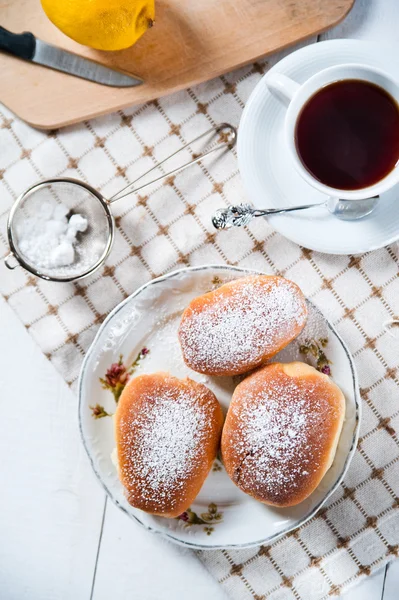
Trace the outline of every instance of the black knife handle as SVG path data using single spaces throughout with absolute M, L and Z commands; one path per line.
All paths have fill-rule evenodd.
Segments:
M 36 39 L 32 33 L 27 32 L 20 34 L 15 34 L 0 26 L 0 49 L 20 58 L 28 60 L 33 59 L 35 53 Z

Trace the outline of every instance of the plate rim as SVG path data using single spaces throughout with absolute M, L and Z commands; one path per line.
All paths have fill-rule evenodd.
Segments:
M 266 538 L 241 544 L 207 545 L 179 539 L 171 533 L 156 528 L 141 521 L 136 515 L 129 512 L 114 496 L 112 492 L 106 485 L 96 467 L 84 434 L 82 416 L 83 410 L 86 406 L 83 401 L 83 384 L 87 366 L 98 340 L 109 323 L 118 312 L 129 302 L 139 295 L 147 288 L 177 276 L 183 273 L 219 269 L 240 273 L 269 275 L 261 270 L 222 264 L 206 264 L 180 268 L 167 273 L 151 280 L 138 287 L 135 291 L 116 306 L 107 316 L 99 328 L 91 344 L 86 353 L 80 369 L 77 392 L 78 396 L 78 416 L 80 436 L 84 448 L 95 476 L 105 492 L 112 502 L 130 518 L 147 530 L 175 543 L 195 550 L 244 549 L 273 543 L 285 535 L 297 529 L 314 517 L 343 481 L 357 448 L 360 431 L 360 427 L 362 412 L 362 405 L 357 372 L 353 358 L 346 344 L 333 325 L 313 302 L 307 298 L 306 299 L 317 312 L 322 315 L 329 329 L 336 337 L 344 350 L 350 365 L 354 392 L 355 412 L 355 424 L 352 442 L 341 473 L 331 488 L 315 507 L 302 519 L 294 525 L 288 527 L 283 531 Z
M 245 162 L 243 158 L 243 143 L 244 135 L 247 140 L 247 133 L 242 132 L 247 130 L 246 123 L 252 114 L 254 106 L 269 74 L 270 73 L 278 70 L 280 64 L 293 56 L 312 54 L 316 52 L 315 48 L 320 45 L 332 47 L 345 44 L 346 46 L 359 47 L 367 47 L 376 49 L 381 53 L 380 45 L 366 40 L 349 39 L 342 39 L 324 40 L 315 44 L 310 44 L 300 48 L 283 57 L 270 68 L 261 78 L 253 89 L 246 103 L 240 119 L 239 128 L 239 133 L 237 143 L 237 156 L 239 172 L 243 182 L 245 190 L 252 204 L 258 208 L 266 208 L 258 206 L 254 202 L 255 194 L 250 192 L 251 187 L 247 184 L 248 176 L 243 175 L 246 168 L 241 168 Z M 272 215 L 268 221 L 272 228 L 285 238 L 288 239 L 298 245 L 303 246 L 313 251 L 327 254 L 338 255 L 356 255 L 381 249 L 393 244 L 399 240 L 399 230 L 394 234 L 383 242 L 360 247 L 356 250 L 340 249 L 321 249 L 316 246 L 310 241 L 305 244 L 303 239 L 298 239 L 294 231 L 288 236 L 285 232 L 281 232 L 276 220 Z M 399 66 L 399 61 L 389 61 L 391 64 L 395 62 Z

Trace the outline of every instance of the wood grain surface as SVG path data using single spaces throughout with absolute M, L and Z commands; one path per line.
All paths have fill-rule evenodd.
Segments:
M 17 115 L 33 126 L 46 129 L 59 127 L 120 109 L 127 106 L 148 101 L 207 80 L 325 30 L 343 19 L 353 5 L 354 0 L 242 0 L 236 3 L 229 0 L 202 0 L 198 2 L 187 0 L 156 0 L 156 23 L 136 45 L 127 50 L 109 53 L 88 49 L 67 38 L 49 21 L 41 8 L 40 0 L 7 0 L 0 4 L 1 25 L 16 33 L 30 30 L 40 39 L 111 66 L 115 66 L 142 77 L 146 83 L 138 87 L 117 89 L 86 81 L 0 53 L 0 69 L 2 76 L 0 100 Z

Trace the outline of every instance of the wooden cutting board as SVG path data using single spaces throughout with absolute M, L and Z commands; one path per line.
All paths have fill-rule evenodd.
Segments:
M 41 7 L 40 0 L 4 0 L 0 4 L 0 24 L 16 33 L 28 30 L 43 40 L 111 66 L 119 67 L 143 78 L 146 82 L 139 87 L 119 89 L 99 85 L 29 63 L 1 53 L 0 58 L 1 85 L 0 100 L 17 115 L 35 127 L 47 129 L 59 127 L 154 99 L 212 78 L 327 29 L 343 19 L 353 5 L 354 0 L 156 0 L 156 22 L 134 47 L 127 50 L 109 53 L 88 49 L 67 38 L 48 20 Z

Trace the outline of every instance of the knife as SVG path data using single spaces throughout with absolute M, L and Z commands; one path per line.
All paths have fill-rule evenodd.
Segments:
M 127 87 L 136 86 L 142 84 L 143 80 L 137 77 L 103 65 L 91 60 L 49 44 L 38 39 L 31 32 L 25 32 L 21 34 L 14 34 L 0 26 L 0 49 L 19 58 L 51 68 L 75 76 L 98 83 L 109 86 L 118 87 Z

